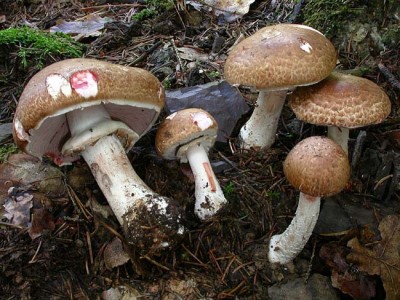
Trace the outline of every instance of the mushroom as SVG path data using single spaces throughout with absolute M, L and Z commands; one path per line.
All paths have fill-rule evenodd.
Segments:
M 328 126 L 328 136 L 335 141 L 348 153 L 348 149 L 349 129 L 380 123 L 390 114 L 391 108 L 391 104 L 390 100 L 384 91 L 377 85 L 371 81 L 364 78 L 332 71 L 332 74 L 322 81 L 314 85 L 297 88 L 288 98 L 288 103 L 298 119 L 311 124 Z
M 158 153 L 164 158 L 170 160 L 178 159 L 182 162 L 189 162 L 192 171 L 195 179 L 195 214 L 203 221 L 208 219 L 213 216 L 227 203 L 222 190 L 214 173 L 211 167 L 208 155 L 209 149 L 213 146 L 217 136 L 218 126 L 214 118 L 207 112 L 201 109 L 195 108 L 190 108 L 175 112 L 168 116 L 159 126 L 156 136 L 156 148 Z
M 270 262 L 274 263 L 285 264 L 293 260 L 304 247 L 312 233 L 319 215 L 321 197 L 329 196 L 340 192 L 346 185 L 350 177 L 350 165 L 346 154 L 340 146 L 330 139 L 326 137 L 313 136 L 305 139 L 298 143 L 288 154 L 283 166 L 285 175 L 290 184 L 300 191 L 298 206 L 295 215 L 287 229 L 281 234 L 275 235 L 270 239 L 268 258 Z
M 184 229 L 181 223 L 181 213 L 176 201 L 159 195 L 152 191 L 135 172 L 126 154 L 134 145 L 136 141 L 148 131 L 156 120 L 164 104 L 165 98 L 164 90 L 157 78 L 145 70 L 117 65 L 93 59 L 69 59 L 49 65 L 32 77 L 26 86 L 20 98 L 14 117 L 13 128 L 14 140 L 21 149 L 34 156 L 41 158 L 45 156 L 49 157 L 58 165 L 70 164 L 81 156 L 85 159 L 117 219 L 123 227 L 128 242 L 135 244 L 138 250 L 148 253 L 171 247 L 182 236 Z
M 224 67 L 224 75 L 226 80 L 233 85 L 244 85 L 256 88 L 259 92 L 255 108 L 250 118 L 240 130 L 239 137 L 242 148 L 248 149 L 252 147 L 257 148 L 269 148 L 274 142 L 280 116 L 287 92 L 298 86 L 309 85 L 320 81 L 329 75 L 335 67 L 337 54 L 333 45 L 323 34 L 313 28 L 302 25 L 288 24 L 278 24 L 265 27 L 236 45 L 229 54 Z

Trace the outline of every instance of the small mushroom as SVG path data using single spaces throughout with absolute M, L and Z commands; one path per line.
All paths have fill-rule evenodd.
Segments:
M 371 81 L 364 78 L 332 71 L 332 74 L 322 81 L 314 85 L 298 88 L 288 97 L 289 101 L 288 103 L 298 119 L 308 123 L 317 125 L 328 126 L 328 136 L 335 141 L 348 153 L 349 129 L 380 123 L 390 114 L 391 108 L 391 103 L 386 93 L 377 85 Z
M 156 136 L 156 148 L 158 152 L 163 158 L 171 160 L 178 159 L 182 162 L 189 162 L 191 168 L 195 179 L 195 214 L 202 220 L 206 220 L 215 215 L 227 202 L 216 177 L 211 167 L 208 155 L 208 151 L 214 144 L 217 136 L 218 126 L 214 118 L 207 112 L 201 109 L 195 108 L 190 108 L 175 112 L 167 117 L 159 126 Z
M 184 231 L 181 221 L 181 214 L 177 203 L 172 199 L 158 195 L 149 188 L 135 172 L 126 154 L 134 145 L 136 141 L 148 131 L 156 120 L 164 104 L 165 98 L 164 90 L 156 77 L 142 69 L 126 67 L 92 59 L 69 59 L 50 65 L 33 76 L 26 86 L 19 100 L 13 123 L 14 138 L 17 145 L 27 153 L 40 158 L 44 156 L 50 157 L 58 165 L 70 164 L 81 156 L 85 159 L 116 217 L 123 228 L 128 241 L 136 246 L 138 250 L 149 253 L 173 246 Z
M 287 92 L 298 86 L 308 85 L 316 83 L 328 76 L 335 67 L 337 54 L 333 45 L 323 34 L 312 28 L 303 25 L 287 24 L 279 24 L 265 27 L 236 45 L 230 52 L 225 64 L 224 71 L 225 78 L 230 84 L 250 86 L 260 91 L 252 116 L 240 130 L 239 137 L 242 148 L 248 149 L 252 147 L 257 148 L 269 148 L 274 142 L 280 116 Z
M 283 166 L 285 175 L 290 184 L 300 191 L 298 206 L 295 215 L 287 229 L 281 234 L 275 235 L 270 239 L 268 258 L 270 262 L 274 263 L 285 264 L 291 261 L 301 252 L 312 233 L 319 215 L 321 197 L 333 195 L 339 193 L 346 185 L 350 177 L 350 165 L 346 154 L 340 146 L 330 139 L 325 137 L 314 136 L 305 139 L 298 143 L 288 154 Z

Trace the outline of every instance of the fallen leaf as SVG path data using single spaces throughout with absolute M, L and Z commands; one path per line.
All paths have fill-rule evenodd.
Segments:
M 343 273 L 336 272 L 338 271 L 333 271 L 331 276 L 332 286 L 338 289 L 344 293 L 351 296 L 354 300 L 372 299 L 376 294 L 376 283 L 372 277 L 366 276 L 360 276 L 360 273 L 352 273 L 347 272 Z
M 24 194 L 16 196 L 17 197 L 12 196 L 8 197 L 5 201 L 4 205 L 3 205 L 5 209 L 4 218 L 8 219 L 12 224 L 24 227 L 28 227 L 30 224 L 30 211 L 33 206 L 33 195 L 28 193 L 24 193 Z
M 104 29 L 105 24 L 112 21 L 112 19 L 106 17 L 104 18 L 97 16 L 95 16 L 83 21 L 72 21 L 70 22 L 62 21 L 58 24 L 50 28 L 50 32 L 61 32 L 67 34 L 73 35 L 77 35 L 76 40 L 77 40 L 83 37 L 96 36 L 102 35 L 100 30 Z
M 64 176 L 62 172 L 57 168 L 49 164 L 47 164 L 32 156 L 21 153 L 13 154 L 8 157 L 7 162 L 0 164 L 0 183 L 5 183 L 0 186 L 0 194 L 5 187 L 16 186 L 32 190 L 37 190 L 44 194 L 57 197 L 65 193 L 65 187 L 63 178 Z
M 374 277 L 361 272 L 355 272 L 350 264 L 345 260 L 350 250 L 346 247 L 341 245 L 337 242 L 332 242 L 323 245 L 318 254 L 328 267 L 331 268 L 331 276 L 332 286 L 340 290 L 345 294 L 349 295 L 354 299 L 372 299 L 376 294 L 376 281 Z
M 32 240 L 40 236 L 46 231 L 51 231 L 55 229 L 55 224 L 53 220 L 53 218 L 50 212 L 45 208 L 38 208 L 32 210 L 32 218 L 31 227 L 30 227 L 28 232 Z
M 397 215 L 389 215 L 382 219 L 379 225 L 379 229 L 382 238 L 380 242 L 375 244 L 371 247 L 366 247 L 362 245 L 357 238 L 353 238 L 348 242 L 347 246 L 351 248 L 351 252 L 347 257 L 348 261 L 358 266 L 358 269 L 372 275 L 380 275 L 386 294 L 386 299 L 400 299 L 400 253 L 399 249 L 400 239 L 400 217 Z
M 213 11 L 216 16 L 223 16 L 225 21 L 232 22 L 242 17 L 249 12 L 249 6 L 256 0 L 204 0 L 200 1 L 186 1 L 187 4 L 191 4 L 194 7 L 199 10 L 202 6 L 201 4 L 205 4 L 204 7 L 210 7 Z
M 109 243 L 106 247 L 104 251 L 104 260 L 106 268 L 110 270 L 115 267 L 120 266 L 124 264 L 130 260 L 130 258 L 127 252 L 123 249 L 123 245 L 120 239 L 118 238 L 114 238 L 111 243 Z
M 130 300 L 143 299 L 142 295 L 134 288 L 130 286 L 126 285 L 122 285 L 114 288 L 111 288 L 105 291 L 101 294 L 101 299 L 108 300 Z

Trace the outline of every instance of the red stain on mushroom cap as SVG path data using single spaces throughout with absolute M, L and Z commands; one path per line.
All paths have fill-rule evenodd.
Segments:
M 85 98 L 88 98 L 92 96 L 96 96 L 98 92 L 98 85 L 97 87 L 98 78 L 95 73 L 92 72 L 88 70 L 83 70 L 85 71 L 79 71 L 72 74 L 70 78 L 70 83 L 72 88 L 80 95 Z

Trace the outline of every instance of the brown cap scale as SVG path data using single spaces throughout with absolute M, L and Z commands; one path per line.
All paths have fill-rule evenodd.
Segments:
M 386 94 L 378 85 L 367 79 L 351 75 L 344 74 L 337 72 L 333 72 L 330 76 L 315 85 L 297 88 L 289 97 L 289 105 L 295 113 L 297 118 L 305 122 L 317 125 L 330 126 L 328 130 L 328 136 L 332 138 L 342 146 L 347 153 L 348 129 L 380 123 L 390 114 L 391 108 L 391 104 L 390 100 Z M 337 135 L 341 133 L 342 137 Z M 334 130 L 339 127 L 339 130 Z
M 202 220 L 208 219 L 217 213 L 227 202 L 224 196 L 217 179 L 211 167 L 208 156 L 208 151 L 213 145 L 217 136 L 218 126 L 214 118 L 207 112 L 201 109 L 195 108 L 189 108 L 174 113 L 167 117 L 159 126 L 156 136 L 156 147 L 157 151 L 163 158 L 172 160 L 177 158 L 182 162 L 188 161 L 191 167 L 195 180 L 195 214 Z
M 38 157 L 49 156 L 59 165 L 70 163 L 81 155 L 89 166 L 100 188 L 107 199 L 116 217 L 124 229 L 128 242 L 134 244 L 140 252 L 151 253 L 173 246 L 184 232 L 179 207 L 174 200 L 158 195 L 149 188 L 134 171 L 126 154 L 136 141 L 151 128 L 164 104 L 165 98 L 164 90 L 156 77 L 142 69 L 126 67 L 92 59 L 70 59 L 50 65 L 33 76 L 26 86 L 19 101 L 14 118 L 14 137 L 17 144 L 26 152 Z
M 288 227 L 282 234 L 274 235 L 270 241 L 270 247 L 268 257 L 271 262 L 283 264 L 287 263 L 294 259 L 297 255 L 304 247 L 312 233 L 319 215 L 320 205 L 320 198 L 338 193 L 345 187 L 349 180 L 350 176 L 350 166 L 347 155 L 341 147 L 332 140 L 326 137 L 321 137 L 316 136 L 307 138 L 300 142 L 289 152 L 283 166 L 285 175 L 290 184 L 300 191 L 300 195 L 298 205 L 295 216 Z
M 335 68 L 337 55 L 335 48 L 325 36 L 316 30 L 308 26 L 293 24 L 279 24 L 265 27 L 261 29 L 235 46 L 229 54 L 224 67 L 224 75 L 229 84 L 251 86 L 261 91 L 252 116 L 242 129 L 239 136 L 245 145 L 267 148 L 273 143 L 279 117 L 286 95 L 287 90 L 300 86 L 313 84 L 320 81 L 329 75 L 331 71 Z M 270 133 L 263 133 L 262 130 Z

